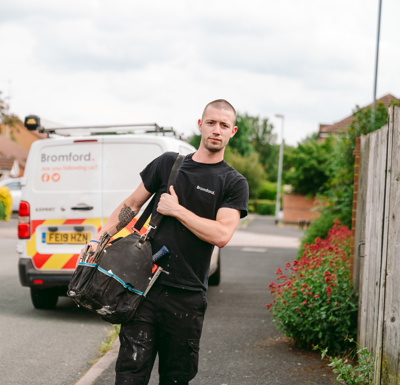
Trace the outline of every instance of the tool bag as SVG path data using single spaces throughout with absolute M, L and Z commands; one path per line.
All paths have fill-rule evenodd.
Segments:
M 146 233 L 140 236 L 140 231 L 150 215 L 154 204 L 155 198 L 155 193 L 152 199 L 134 226 L 134 232 L 125 237 L 110 242 L 111 235 L 106 232 L 102 236 L 94 253 L 89 245 L 86 246 L 69 284 L 67 294 L 76 304 L 100 315 L 102 319 L 114 324 L 126 323 L 133 317 L 141 302 L 161 273 L 168 273 L 160 267 L 153 265 L 152 247 L 148 235 L 151 229 L 155 229 L 159 224 L 162 218 L 161 214 L 157 213 L 151 219 Z M 168 183 L 168 187 L 174 183 L 184 156 L 178 155 L 172 168 Z M 166 248 L 164 246 L 161 252 L 165 253 Z

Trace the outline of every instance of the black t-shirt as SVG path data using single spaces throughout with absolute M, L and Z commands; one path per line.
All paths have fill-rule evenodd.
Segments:
M 222 207 L 230 208 L 239 210 L 242 218 L 247 215 L 248 201 L 248 185 L 246 179 L 224 161 L 214 164 L 206 164 L 195 162 L 190 154 L 185 157 L 174 184 L 174 188 L 180 204 L 200 217 L 215 220 L 218 209 Z M 198 291 L 207 290 L 210 261 L 214 246 L 200 239 L 173 217 L 163 216 L 160 224 L 157 229 L 151 231 L 153 254 L 165 245 L 171 253 L 161 259 L 156 263 L 171 274 L 161 274 L 158 280 L 164 284 L 185 289 Z M 156 199 L 153 211 L 155 213 L 161 195 L 167 191 L 168 178 L 174 162 L 178 154 L 168 151 L 151 162 L 140 174 L 145 187 L 150 193 L 156 193 Z

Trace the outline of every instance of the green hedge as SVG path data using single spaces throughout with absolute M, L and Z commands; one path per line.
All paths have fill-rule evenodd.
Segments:
M 275 211 L 275 205 L 276 205 L 275 201 L 264 199 L 256 199 L 252 200 L 249 200 L 249 212 L 252 213 L 256 213 L 262 215 L 274 215 Z

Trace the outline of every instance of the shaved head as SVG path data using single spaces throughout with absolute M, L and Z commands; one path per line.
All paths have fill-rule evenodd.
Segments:
M 221 109 L 232 111 L 234 116 L 234 123 L 233 121 L 234 125 L 236 121 L 236 111 L 234 107 L 227 101 L 223 99 L 217 99 L 207 104 L 203 111 L 202 118 L 203 120 L 206 111 L 209 106 L 210 108 L 210 106 L 217 109 Z

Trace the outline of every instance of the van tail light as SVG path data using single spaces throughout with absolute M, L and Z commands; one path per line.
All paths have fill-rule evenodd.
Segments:
M 18 232 L 18 238 L 21 239 L 29 239 L 31 234 L 30 233 L 31 228 L 30 217 L 30 207 L 29 203 L 25 201 L 21 201 L 20 204 L 18 213 L 19 217 Z

